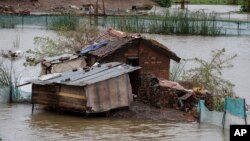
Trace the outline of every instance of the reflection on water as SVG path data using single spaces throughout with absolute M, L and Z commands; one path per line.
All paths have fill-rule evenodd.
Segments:
M 0 136 L 5 140 L 10 141 L 14 140 L 25 141 L 37 140 L 35 141 L 68 140 L 73 140 L 71 141 L 80 140 L 115 140 L 113 141 L 122 140 L 167 140 L 192 141 L 196 140 L 203 141 L 209 141 L 213 140 L 220 141 L 227 141 L 229 136 L 228 130 L 223 131 L 220 127 L 213 126 L 202 124 L 201 126 L 197 123 L 182 123 L 161 121 L 147 120 L 120 119 L 98 118 L 87 118 L 78 116 L 66 115 L 61 115 L 57 113 L 52 113 L 41 110 L 36 110 L 32 116 L 31 111 L 31 105 L 22 104 L 9 106 L 5 104 L 0 104 Z

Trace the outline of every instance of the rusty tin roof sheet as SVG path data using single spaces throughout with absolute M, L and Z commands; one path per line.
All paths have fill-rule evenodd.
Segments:
M 91 67 L 89 71 L 84 71 L 86 70 L 79 69 L 76 71 L 70 71 L 62 73 L 61 76 L 54 78 L 48 80 L 42 81 L 38 79 L 30 80 L 26 82 L 30 82 L 34 84 L 44 85 L 55 84 L 62 84 L 76 86 L 83 86 L 92 84 L 106 80 L 125 74 L 139 69 L 142 67 L 134 67 L 129 65 L 116 62 L 111 62 L 113 63 L 109 63 L 103 64 L 99 67 Z

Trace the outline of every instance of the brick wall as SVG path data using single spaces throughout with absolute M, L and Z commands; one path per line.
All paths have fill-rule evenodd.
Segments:
M 95 59 L 101 63 L 114 62 L 112 61 L 127 63 L 128 56 L 129 57 L 139 57 L 139 66 L 141 66 L 140 73 L 141 75 L 148 74 L 154 75 L 157 77 L 165 79 L 169 79 L 170 57 L 169 59 L 169 57 L 162 54 L 158 51 L 141 43 L 140 44 L 139 46 L 135 46 L 127 47 L 123 48 L 108 56 L 100 60 L 101 59 Z
M 146 45 L 142 44 L 140 46 L 140 51 L 139 56 L 140 60 L 140 66 L 142 67 L 141 72 L 142 76 L 144 74 L 151 74 L 156 76 L 157 77 L 165 79 L 169 79 L 169 73 L 170 63 L 170 59 L 166 56 L 162 54 L 154 49 L 150 47 L 146 47 Z

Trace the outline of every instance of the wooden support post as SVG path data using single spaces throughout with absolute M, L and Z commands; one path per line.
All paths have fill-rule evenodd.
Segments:
M 181 0 L 181 9 L 185 9 L 185 0 Z
M 247 120 L 246 107 L 245 98 L 244 100 L 244 105 L 243 103 L 244 107 L 244 113 L 245 125 L 247 125 Z
M 225 128 L 225 121 L 226 115 L 226 111 L 224 111 L 223 117 L 222 121 L 223 129 Z
M 215 16 L 213 16 L 213 30 L 212 28 L 213 33 L 211 34 L 215 35 Z
M 34 111 L 34 104 L 32 102 L 32 115 Z
M 105 112 L 106 113 L 106 117 L 109 117 L 110 115 L 110 110 Z
M 103 8 L 103 15 L 105 16 L 106 15 L 106 11 L 105 7 L 104 0 L 102 0 Z
M 227 103 L 227 99 L 225 99 L 224 112 L 222 122 L 223 128 L 224 130 L 225 126 L 226 115 Z
M 47 13 L 45 16 L 46 20 L 45 18 L 46 24 L 46 29 L 48 29 L 48 24 Z
M 199 102 L 199 118 L 198 121 L 200 125 L 201 122 L 201 108 L 200 99 Z
M 240 33 L 240 22 L 237 22 L 238 35 L 239 37 Z
M 23 30 L 24 22 L 23 16 L 24 18 L 24 16 L 22 14 L 21 18 L 22 16 L 22 28 Z
M 10 90 L 9 99 L 9 103 L 12 103 L 13 101 L 13 96 L 12 98 L 13 92 L 13 88 L 12 83 L 13 85 L 12 80 L 12 76 L 13 62 L 14 58 L 12 57 L 11 56 L 11 61 L 10 72 L 10 76 L 9 80 Z

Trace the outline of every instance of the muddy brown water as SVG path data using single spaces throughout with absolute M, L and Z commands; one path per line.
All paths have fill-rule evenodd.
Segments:
M 126 141 L 133 140 L 145 140 L 152 141 L 150 140 L 189 141 L 193 141 L 197 140 L 202 141 L 209 141 L 213 140 L 220 141 L 227 141 L 229 136 L 228 130 L 224 131 L 219 127 L 203 124 L 199 125 L 198 123 L 182 123 L 162 121 L 146 120 L 120 119 L 96 118 L 88 118 L 77 116 L 68 115 L 49 112 L 46 112 L 42 110 L 36 110 L 32 116 L 31 111 L 31 106 L 28 104 L 15 104 L 11 106 L 4 104 L 0 104 L 0 135 L 3 140 L 10 141 L 52 141 L 63 140 L 68 141 L 87 140 L 85 141 L 100 140 L 115 141 L 122 140 Z
M 27 104 L 15 104 L 11 106 L 3 103 L 0 106 L 0 137 L 4 140 L 9 141 L 13 141 L 17 140 L 22 141 L 31 141 L 36 140 L 40 141 L 65 140 L 135 140 L 170 140 L 191 141 L 195 140 L 204 141 L 225 141 L 229 140 L 229 134 L 228 130 L 223 131 L 220 127 L 204 124 L 172 122 L 148 120 L 120 119 L 96 118 L 88 118 L 71 115 L 67 115 L 49 112 L 37 109 L 33 115 L 31 113 L 31 105 Z M 235 90 L 236 94 L 242 97 L 245 97 L 248 103 L 250 103 L 250 96 L 248 93 L 248 84 L 250 84 L 250 75 L 248 72 L 250 68 L 250 37 L 214 37 L 192 36 L 171 36 L 149 35 L 144 35 L 153 38 L 167 46 L 182 58 L 186 58 L 197 57 L 207 59 L 210 57 L 210 51 L 215 49 L 226 48 L 227 52 L 232 54 L 237 52 L 238 56 L 233 62 L 235 66 L 234 68 L 224 72 L 223 77 L 230 80 L 236 85 Z M 53 37 L 56 35 L 51 31 L 36 29 L 0 29 L 0 50 L 3 49 L 7 50 L 11 47 L 16 36 L 20 36 L 20 49 L 24 51 L 31 48 L 34 48 L 33 38 L 36 36 L 49 36 Z M 39 73 L 39 67 L 33 68 L 26 68 L 22 67 L 23 60 L 19 60 L 18 62 L 15 62 L 16 73 L 20 76 L 21 81 L 37 76 Z M 7 67 L 8 65 L 8 61 L 1 59 Z M 195 65 L 193 64 L 187 64 L 186 69 Z M 29 91 L 31 87 L 24 87 L 23 90 Z

